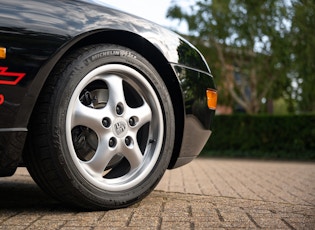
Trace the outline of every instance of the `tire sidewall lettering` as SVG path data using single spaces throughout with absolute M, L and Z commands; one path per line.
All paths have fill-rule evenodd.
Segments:
M 130 51 L 125 50 L 121 50 L 117 49 L 118 50 L 108 50 L 95 53 L 89 56 L 85 61 L 86 65 L 88 63 L 92 63 L 104 58 L 109 57 L 116 57 L 114 56 L 120 57 L 124 57 L 132 59 L 137 59 L 137 56 L 133 53 Z

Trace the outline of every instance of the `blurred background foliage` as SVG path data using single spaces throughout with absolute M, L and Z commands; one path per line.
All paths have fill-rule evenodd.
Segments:
M 167 13 L 168 18 L 182 22 L 187 22 L 189 33 L 183 36 L 193 42 L 204 55 L 210 66 L 216 82 L 219 94 L 219 107 L 216 114 L 242 113 L 249 114 L 313 114 L 315 110 L 315 92 L 313 88 L 315 84 L 315 0 L 262 0 L 258 1 L 244 0 L 197 0 L 188 8 L 182 8 L 179 1 L 173 1 Z
M 233 115 L 226 115 L 216 116 L 212 134 L 202 154 L 203 156 L 252 158 L 275 159 L 315 161 L 315 115 L 279 115 L 275 116 L 265 115 L 251 115 L 235 114 Z
M 315 160 L 315 15 L 315 0 L 309 0 L 197 0 L 188 8 L 183 8 L 180 4 L 182 0 L 174 0 L 168 11 L 167 18 L 187 23 L 189 32 L 185 35 L 204 55 L 214 75 L 219 95 L 218 107 L 216 113 L 222 116 L 216 116 L 212 134 L 202 154 L 209 156 L 305 160 Z

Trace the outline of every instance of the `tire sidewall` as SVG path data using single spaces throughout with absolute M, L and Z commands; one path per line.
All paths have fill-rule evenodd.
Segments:
M 129 49 L 114 45 L 100 45 L 85 48 L 83 52 L 73 54 L 74 59 L 66 67 L 62 75 L 58 80 L 52 119 L 53 129 L 53 139 L 55 143 L 56 153 L 56 162 L 65 183 L 69 185 L 68 187 L 78 198 L 83 197 L 93 203 L 97 206 L 115 207 L 116 208 L 130 205 L 150 193 L 159 181 L 164 173 L 170 161 L 174 140 L 174 116 L 173 109 L 167 89 L 160 76 L 150 63 L 140 55 Z M 147 177 L 136 186 L 130 189 L 116 192 L 105 191 L 95 186 L 83 177 L 75 165 L 69 151 L 64 133 L 66 125 L 66 119 L 68 106 L 72 95 L 77 86 L 80 82 L 89 72 L 98 67 L 107 64 L 123 64 L 135 69 L 142 74 L 154 89 L 159 99 L 162 109 L 164 124 L 164 138 L 160 154 L 155 165 Z

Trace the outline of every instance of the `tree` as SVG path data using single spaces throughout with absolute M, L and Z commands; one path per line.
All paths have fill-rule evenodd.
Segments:
M 292 42 L 291 51 L 291 59 L 292 63 L 291 65 L 293 69 L 291 73 L 299 89 L 294 95 L 298 102 L 299 100 L 299 109 L 303 112 L 315 112 L 315 92 L 314 88 L 315 78 L 315 4 L 314 0 L 300 0 L 298 1 L 294 1 L 293 4 L 294 14 L 292 18 L 291 38 Z
M 282 96 L 282 92 L 279 88 L 283 89 L 291 83 L 286 76 L 290 55 L 285 55 L 286 49 L 289 44 L 285 39 L 289 32 L 288 27 L 286 24 L 288 19 L 288 8 L 283 0 L 263 0 L 259 1 L 241 0 L 196 0 L 196 4 L 190 8 L 190 12 L 185 11 L 175 3 L 170 8 L 168 12 L 168 18 L 183 20 L 187 22 L 191 33 L 195 35 L 196 43 L 200 45 L 201 50 L 207 48 L 213 52 L 205 57 L 211 56 L 209 63 L 220 71 L 215 73 L 222 77 L 219 82 L 220 94 L 228 102 L 230 98 L 239 105 L 249 114 L 254 114 L 259 112 L 261 108 L 263 99 L 271 98 L 272 99 Z

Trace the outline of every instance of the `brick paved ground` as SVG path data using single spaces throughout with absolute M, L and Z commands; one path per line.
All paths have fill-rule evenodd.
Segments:
M 157 189 L 160 190 L 173 192 L 199 194 L 201 195 L 240 198 L 257 200 L 292 203 L 292 204 L 311 205 L 315 206 L 315 163 L 309 163 L 277 162 L 240 160 L 226 160 L 204 159 L 196 159 L 193 163 L 173 171 L 168 171 L 165 175 L 162 182 L 158 185 Z
M 59 203 L 42 193 L 32 180 L 24 169 L 19 169 L 15 176 L 10 178 L 0 178 L 0 229 L 96 229 L 232 229 L 315 229 L 315 163 L 293 163 L 233 160 L 197 159 L 188 165 L 178 169 L 167 172 L 154 192 L 141 202 L 128 208 L 110 211 L 92 212 L 81 212 L 65 208 Z

